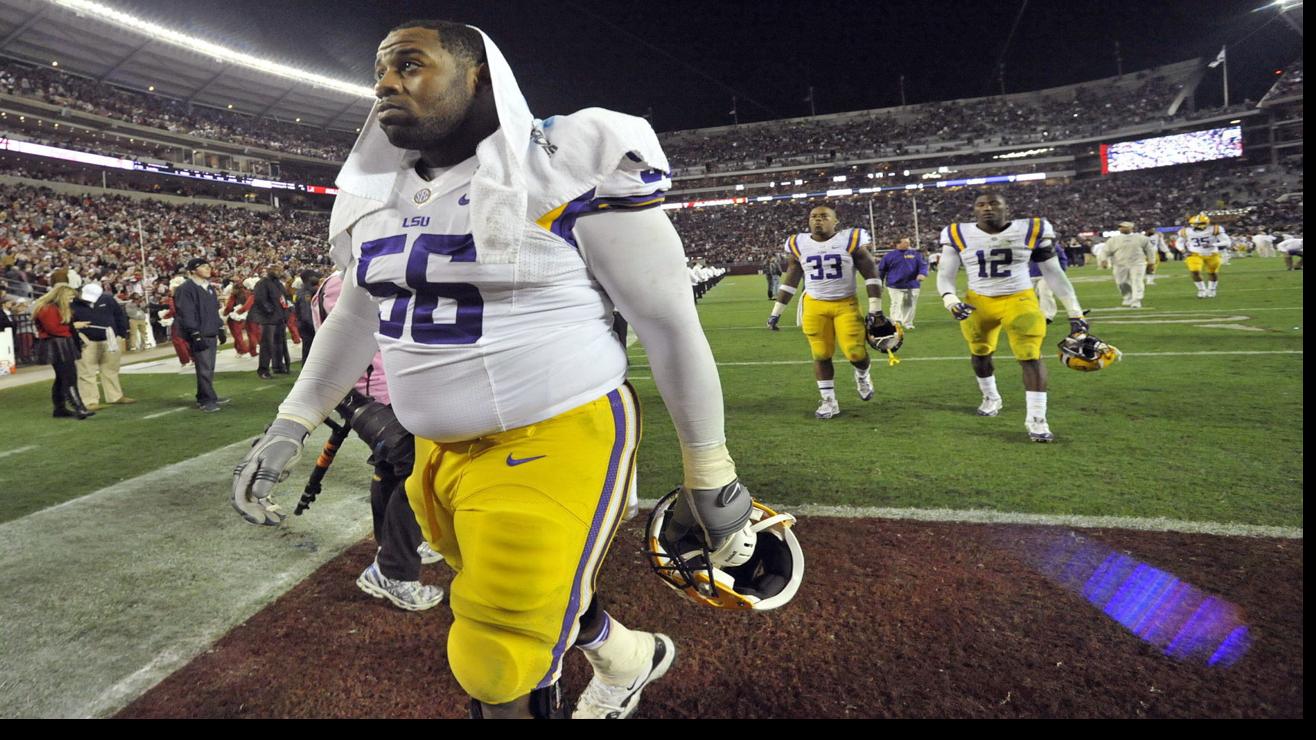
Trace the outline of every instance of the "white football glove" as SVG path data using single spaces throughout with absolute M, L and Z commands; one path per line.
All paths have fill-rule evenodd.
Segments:
M 288 477 L 292 467 L 302 452 L 305 440 L 309 433 L 303 425 L 291 420 L 277 419 L 267 429 L 264 435 L 254 442 L 251 450 L 235 468 L 232 495 L 232 503 L 236 511 L 247 521 L 254 524 L 277 526 L 287 516 L 272 499 L 273 488 Z

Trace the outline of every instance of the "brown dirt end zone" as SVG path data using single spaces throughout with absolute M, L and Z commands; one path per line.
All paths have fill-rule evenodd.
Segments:
M 679 651 L 671 673 L 646 690 L 637 718 L 881 718 L 885 717 L 1038 718 L 1303 718 L 1303 542 L 1101 529 L 1080 536 L 1148 564 L 1241 606 L 1249 625 L 1252 648 L 1231 669 L 1177 661 L 1135 636 L 1075 593 L 1047 579 L 1037 565 L 1038 553 L 1066 529 L 816 517 L 801 519 L 797 530 L 809 560 L 805 583 L 791 605 L 763 614 L 714 612 L 685 601 L 650 573 L 640 553 L 640 522 L 625 524 L 601 577 L 600 589 L 608 609 L 629 626 L 672 635 Z M 358 591 L 353 581 L 373 555 L 373 544 L 365 541 L 324 567 L 123 710 L 119 717 L 464 717 L 467 701 L 446 666 L 445 641 L 451 617 L 446 605 L 421 614 L 403 613 Z M 564 695 L 573 702 L 589 676 L 585 659 L 573 651 L 563 678 Z M 446 567 L 426 568 L 424 579 L 447 586 Z

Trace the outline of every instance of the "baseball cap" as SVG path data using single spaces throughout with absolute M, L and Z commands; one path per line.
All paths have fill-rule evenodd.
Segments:
M 194 271 L 199 267 L 203 265 L 209 265 L 210 263 L 208 259 L 201 257 L 190 259 L 186 264 L 186 271 L 190 273 Z

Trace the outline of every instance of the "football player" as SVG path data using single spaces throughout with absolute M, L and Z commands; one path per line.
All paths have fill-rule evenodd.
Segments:
M 1208 216 L 1200 213 L 1189 218 L 1189 225 L 1180 230 L 1177 246 L 1185 255 L 1185 264 L 1196 286 L 1198 298 L 1216 298 L 1219 269 L 1222 263 L 1221 250 L 1230 248 L 1231 240 L 1220 225 L 1212 225 Z M 1205 270 L 1207 279 L 1203 281 L 1202 271 Z
M 854 271 L 864 275 L 868 298 L 868 321 L 878 326 L 888 323 L 881 309 L 881 284 L 875 263 L 866 247 L 871 241 L 867 232 L 859 228 L 838 230 L 838 218 L 834 208 L 825 205 L 812 208 L 809 218 L 809 232 L 794 234 L 786 240 L 785 250 L 789 265 L 767 323 L 776 332 L 780 318 L 803 278 L 805 283 L 800 324 L 809 344 L 821 401 L 815 415 L 817 419 L 830 419 L 841 413 L 835 391 L 833 358 L 838 342 L 847 360 L 853 365 L 858 394 L 862 401 L 870 401 L 874 394 L 866 342 L 866 321 L 860 314 L 856 296 Z
M 972 366 L 984 399 L 976 412 L 981 416 L 998 416 L 1003 404 L 995 382 L 993 357 L 1001 329 L 1005 329 L 1015 358 L 1020 362 L 1026 394 L 1026 430 L 1031 441 L 1048 442 L 1055 440 L 1047 421 L 1047 374 L 1041 359 L 1041 346 L 1046 334 L 1046 321 L 1030 282 L 1027 263 L 1036 263 L 1043 279 L 1068 311 L 1071 333 L 1085 333 L 1088 326 L 1073 287 L 1055 255 L 1053 226 L 1044 218 L 1011 219 L 1005 197 L 998 192 L 980 193 L 974 204 L 975 223 L 954 223 L 941 231 L 942 265 L 938 272 L 937 285 L 946 308 L 960 323 L 960 329 L 970 348 Z M 966 269 L 969 290 L 962 299 L 956 293 L 956 275 L 961 265 Z
M 661 208 L 670 168 L 652 129 L 645 120 L 594 108 L 541 121 L 534 118 L 501 51 L 479 29 L 443 21 L 412 21 L 392 30 L 377 49 L 374 109 L 337 181 L 340 190 L 330 222 L 330 254 L 346 276 L 340 300 L 317 336 L 316 348 L 274 421 L 235 472 L 234 505 L 251 522 L 276 524 L 269 512 L 272 488 L 301 452 L 304 440 L 367 367 L 378 343 L 398 420 L 416 436 L 415 467 L 405 486 L 424 537 L 456 572 L 449 590 L 454 619 L 447 641 L 448 664 L 479 717 L 554 717 L 562 714 L 558 682 L 567 648 L 580 648 L 595 671 L 572 716 L 623 719 L 635 711 L 642 688 L 668 671 L 676 652 L 668 636 L 629 629 L 604 611 L 595 596 L 595 578 L 626 508 L 640 430 L 637 397 L 626 381 L 627 353 L 611 332 L 614 305 L 645 342 L 657 385 L 678 432 L 685 476 L 673 518 L 684 521 L 700 544 L 716 551 L 748 522 L 753 505 L 725 445 L 722 387 L 688 287 L 682 242 Z

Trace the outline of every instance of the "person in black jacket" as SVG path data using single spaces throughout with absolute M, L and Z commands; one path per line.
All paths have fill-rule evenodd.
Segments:
M 215 393 L 213 379 L 218 346 L 227 340 L 219 312 L 218 294 L 210 282 L 211 268 L 206 258 L 195 258 L 186 263 L 189 279 L 178 288 L 174 295 L 175 318 L 180 334 L 189 344 L 196 371 L 197 383 L 197 405 L 204 412 L 220 411 L 220 405 L 227 402 Z
M 313 299 L 319 287 L 321 279 L 319 274 L 311 270 L 304 270 L 301 274 L 301 286 L 295 298 L 294 307 L 297 322 L 302 339 L 302 364 L 305 365 L 310 352 L 316 329 L 313 319 Z
M 261 325 L 261 331 L 258 376 L 263 379 L 271 379 L 271 360 L 273 360 L 273 372 L 287 374 L 289 370 L 283 359 L 286 351 L 287 295 L 281 280 L 282 267 L 276 264 L 270 267 L 267 275 L 254 288 L 254 303 L 248 319 Z
M 87 327 L 79 331 L 83 346 L 81 355 L 77 362 L 78 389 L 88 409 L 94 410 L 99 406 L 98 374 L 104 390 L 106 404 L 133 404 L 136 400 L 124 395 L 121 387 L 119 369 L 129 330 L 129 322 L 125 311 L 112 295 L 105 294 L 99 282 L 87 282 L 82 286 L 80 296 L 72 305 L 74 320 L 89 323 Z

